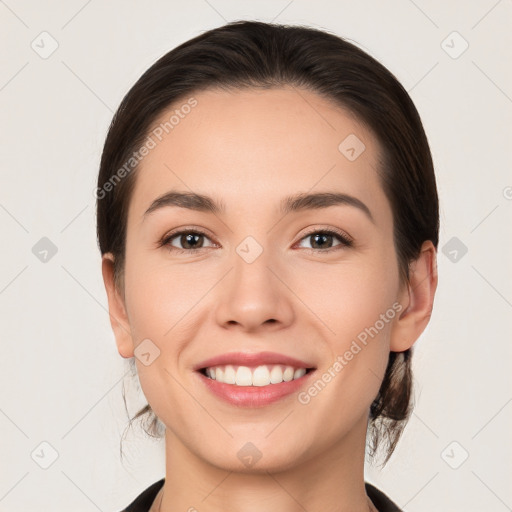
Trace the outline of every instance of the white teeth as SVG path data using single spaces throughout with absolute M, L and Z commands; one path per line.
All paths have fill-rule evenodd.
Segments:
M 267 366 L 263 365 L 264 366 L 258 366 L 254 371 L 252 375 L 252 386 L 265 386 L 270 384 L 270 374 L 269 370 Z
M 282 369 L 281 367 L 276 365 L 272 369 L 270 373 L 270 381 L 272 384 L 281 383 L 283 380 L 283 374 Z
M 236 382 L 236 373 L 233 366 L 228 364 L 225 368 L 224 375 L 224 383 L 231 384 L 235 384 Z
M 299 378 L 306 374 L 306 369 L 302 368 L 298 368 L 300 369 L 295 370 L 293 377 L 294 380 Z
M 294 368 L 287 366 L 284 372 L 283 373 L 283 380 L 286 382 L 293 380 L 294 374 Z
M 278 384 L 282 382 L 288 382 L 303 377 L 306 373 L 306 368 L 294 368 L 290 366 L 278 365 L 272 365 L 271 369 L 268 365 L 261 365 L 255 368 L 243 366 L 226 365 L 224 366 L 211 367 L 206 369 L 207 376 L 220 382 L 240 386 L 266 386 L 270 384 Z
M 252 384 L 252 376 L 250 368 L 242 366 L 240 366 L 237 371 L 236 374 L 236 385 L 241 386 L 251 386 Z M 223 382 L 222 378 L 220 380 Z

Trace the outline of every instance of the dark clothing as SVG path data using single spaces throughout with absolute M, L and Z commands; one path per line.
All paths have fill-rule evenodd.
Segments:
M 148 512 L 158 492 L 162 488 L 165 479 L 163 478 L 156 482 L 145 490 L 129 505 L 121 512 Z M 379 512 L 401 512 L 397 505 L 390 500 L 384 493 L 372 485 L 366 482 L 365 484 L 366 492 Z

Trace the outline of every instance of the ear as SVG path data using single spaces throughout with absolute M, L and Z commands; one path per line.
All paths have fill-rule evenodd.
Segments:
M 114 281 L 114 256 L 110 253 L 106 253 L 102 258 L 102 273 L 108 300 L 109 313 L 112 329 L 114 333 L 119 354 L 126 359 L 134 356 L 134 347 L 129 322 L 123 297 L 117 288 Z
M 436 249 L 431 241 L 425 241 L 422 246 L 419 257 L 410 265 L 410 277 L 409 282 L 402 290 L 398 301 L 405 308 L 392 327 L 391 334 L 390 350 L 394 352 L 402 352 L 412 347 L 426 327 L 431 317 L 435 292 L 438 280 Z

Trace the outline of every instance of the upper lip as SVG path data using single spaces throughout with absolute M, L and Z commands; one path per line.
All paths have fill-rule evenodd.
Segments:
M 266 352 L 255 353 L 239 352 L 227 353 L 216 356 L 203 361 L 194 366 L 194 370 L 200 370 L 205 368 L 230 364 L 238 366 L 244 366 L 253 367 L 261 365 L 280 364 L 296 368 L 315 368 L 313 364 L 296 358 L 273 352 Z

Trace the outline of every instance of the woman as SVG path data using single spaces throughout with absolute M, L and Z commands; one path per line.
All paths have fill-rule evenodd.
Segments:
M 136 361 L 138 376 L 148 404 L 135 417 L 150 415 L 152 432 L 165 425 L 166 476 L 139 495 L 125 511 L 239 511 L 268 510 L 391 511 L 400 509 L 381 491 L 364 481 L 365 450 L 385 449 L 387 462 L 411 411 L 411 348 L 430 320 L 437 283 L 436 257 L 439 225 L 437 190 L 430 151 L 417 110 L 398 80 L 372 57 L 343 39 L 316 29 L 242 21 L 211 30 L 173 49 L 146 71 L 124 98 L 112 122 L 103 151 L 97 189 L 98 237 L 112 326 L 120 356 Z

